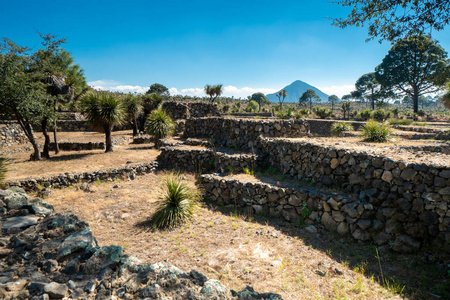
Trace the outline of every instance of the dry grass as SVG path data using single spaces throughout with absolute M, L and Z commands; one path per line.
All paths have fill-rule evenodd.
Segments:
M 193 221 L 184 226 L 168 231 L 154 230 L 149 220 L 155 208 L 160 180 L 161 175 L 149 174 L 132 181 L 108 183 L 91 186 L 95 193 L 87 193 L 73 188 L 54 191 L 47 201 L 54 205 L 57 211 L 71 211 L 90 224 L 95 235 L 101 245 L 117 244 L 123 247 L 127 254 L 135 256 L 144 262 L 167 261 L 185 270 L 196 269 L 209 277 L 218 279 L 233 289 L 241 289 L 250 284 L 258 291 L 268 291 L 280 293 L 286 299 L 346 299 L 385 299 L 398 297 L 363 275 L 364 264 L 361 260 L 360 272 L 350 270 L 350 266 L 339 262 L 325 252 L 315 246 L 309 245 L 308 238 L 315 238 L 304 233 L 300 236 L 287 231 L 295 228 L 288 224 L 283 224 L 286 228 L 271 224 L 267 221 L 256 220 L 225 211 L 206 205 L 198 210 Z M 186 175 L 187 180 L 194 182 L 193 176 Z
M 146 144 L 137 145 L 131 144 L 114 146 L 114 152 L 106 153 L 102 150 L 70 151 L 61 151 L 57 156 L 52 151 L 50 159 L 39 161 L 29 161 L 31 151 L 24 151 L 6 154 L 6 157 L 10 159 L 12 164 L 5 180 L 18 179 L 22 179 L 28 177 L 37 177 L 54 175 L 67 172 L 76 173 L 103 170 L 115 167 L 131 162 L 146 162 L 155 160 L 159 152 L 150 145 Z M 104 141 L 104 134 L 91 132 L 84 133 L 80 132 L 60 133 L 61 141 L 94 142 Z M 113 139 L 124 137 L 130 137 L 130 132 L 113 132 Z

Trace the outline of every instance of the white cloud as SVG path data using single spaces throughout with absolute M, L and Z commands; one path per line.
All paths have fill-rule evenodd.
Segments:
M 353 85 L 342 85 L 340 86 L 334 86 L 322 87 L 318 87 L 321 91 L 329 95 L 333 95 L 334 94 L 338 96 L 340 99 L 343 95 L 347 94 L 351 93 L 350 92 L 355 90 L 355 86 Z
M 120 82 L 112 80 L 96 80 L 98 81 L 94 81 L 88 82 L 88 85 L 97 90 L 106 91 L 104 90 L 111 91 L 127 93 L 145 93 L 148 89 L 148 87 L 137 86 L 129 85 L 122 85 Z
M 257 92 L 261 92 L 265 94 L 272 93 L 276 91 L 275 89 L 261 88 L 257 88 L 245 87 L 239 88 L 231 85 L 223 87 L 223 92 L 222 96 L 232 97 L 233 96 L 236 98 L 245 98 Z M 171 95 L 181 95 L 196 96 L 201 97 L 206 96 L 203 88 L 191 88 L 178 90 L 178 89 L 174 87 L 169 89 Z

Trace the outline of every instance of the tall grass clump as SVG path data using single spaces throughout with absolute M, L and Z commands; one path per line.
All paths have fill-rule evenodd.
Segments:
M 336 122 L 338 123 L 334 123 L 331 128 L 331 132 L 333 136 L 341 136 L 342 133 L 346 131 L 353 131 L 354 129 L 351 123 L 343 122 Z
M 360 116 L 363 120 L 367 120 L 371 118 L 371 114 L 372 114 L 371 110 L 367 109 L 363 110 L 360 114 Z
M 158 203 L 158 207 L 152 218 L 153 224 L 158 228 L 172 228 L 184 223 L 193 216 L 194 211 L 197 206 L 201 196 L 199 191 L 195 187 L 191 187 L 179 177 L 181 176 L 171 174 L 163 179 L 163 184 L 161 188 L 161 192 Z
M 159 149 L 161 144 L 161 139 L 171 135 L 175 129 L 175 124 L 171 117 L 167 113 L 165 110 L 160 109 L 156 109 L 149 115 L 146 121 L 146 132 L 152 135 L 155 141 L 155 147 Z
M 323 107 L 314 107 L 313 112 L 321 119 L 325 119 L 330 116 L 331 116 L 332 112 L 330 109 Z
M 1 185 L 4 181 L 6 177 L 6 172 L 7 174 L 9 161 L 7 158 L 1 157 L 0 158 L 0 183 Z
M 373 119 L 374 119 L 379 122 L 383 122 L 384 121 L 391 116 L 389 111 L 387 112 L 383 109 L 378 109 L 373 112 Z
M 378 122 L 374 120 L 369 120 L 361 129 L 361 135 L 364 139 L 364 141 L 371 142 L 387 142 L 391 137 L 393 132 L 392 131 L 391 127 L 387 124 Z

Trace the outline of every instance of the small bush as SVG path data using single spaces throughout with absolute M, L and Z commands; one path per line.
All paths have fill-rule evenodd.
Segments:
M 8 171 L 8 167 L 9 161 L 7 158 L 0 157 L 0 185 L 5 180 L 7 171 Z
M 200 198 L 200 192 L 193 187 L 189 187 L 178 175 L 170 175 L 163 179 L 163 184 L 161 189 L 161 193 L 159 197 L 158 207 L 152 218 L 153 222 L 157 228 L 172 228 L 186 222 L 186 221 L 192 217 L 195 209 L 198 205 L 198 202 Z
M 367 109 L 363 110 L 360 114 L 360 116 L 363 120 L 367 120 L 371 118 L 371 110 Z
M 330 109 L 323 107 L 314 107 L 313 111 L 318 117 L 322 119 L 326 119 L 328 117 L 332 114 L 332 111 Z
M 247 112 L 254 112 L 259 111 L 259 105 L 256 101 L 252 100 L 251 100 L 247 106 L 245 110 Z
M 390 119 L 389 122 L 390 125 L 411 125 L 412 123 L 412 121 L 407 119 Z
M 352 124 L 345 122 L 337 122 L 339 123 L 334 123 L 331 128 L 331 131 L 332 135 L 337 136 L 341 136 L 342 132 L 349 131 L 353 131 L 354 129 L 352 125 Z
M 373 119 L 374 119 L 379 122 L 382 122 L 386 120 L 390 116 L 390 112 L 386 112 L 385 110 L 381 109 L 377 110 L 375 110 L 373 114 Z
M 420 109 L 419 111 L 418 109 L 417 115 L 421 117 L 425 116 L 425 114 L 424 110 Z
M 390 138 L 392 135 L 392 130 L 390 126 L 386 124 L 378 122 L 374 120 L 370 120 L 361 128 L 362 132 L 360 136 L 364 138 L 364 141 L 371 142 L 387 142 Z
M 226 104 L 226 106 L 225 104 L 222 108 L 222 111 L 226 113 L 230 110 L 230 106 Z
M 292 108 L 287 109 L 289 110 L 280 110 L 276 113 L 276 117 L 279 119 L 288 119 L 292 118 Z
M 153 136 L 155 140 L 155 144 L 156 148 L 160 147 L 161 139 L 171 135 L 175 129 L 175 124 L 172 119 L 165 111 L 161 109 L 157 109 L 152 112 L 148 117 L 146 121 L 146 132 Z

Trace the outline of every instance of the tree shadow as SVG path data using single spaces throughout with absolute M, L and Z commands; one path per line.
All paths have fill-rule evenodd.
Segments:
M 47 161 L 57 162 L 62 161 L 66 161 L 77 160 L 86 157 L 94 155 L 98 155 L 100 153 L 78 153 L 76 154 L 68 154 L 64 155 L 52 156 L 50 158 L 44 159 Z M 105 152 L 100 152 L 103 153 Z

